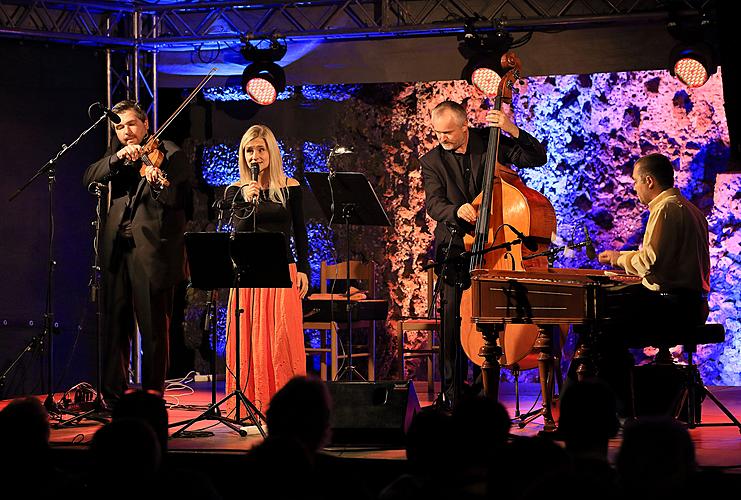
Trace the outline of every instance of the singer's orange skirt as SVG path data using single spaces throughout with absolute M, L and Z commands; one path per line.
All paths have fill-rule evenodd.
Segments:
M 235 290 L 231 289 L 227 315 L 226 372 L 226 390 L 228 395 L 236 389 L 237 343 L 239 341 L 240 390 L 264 414 L 273 395 L 293 377 L 306 374 L 306 356 L 304 344 L 303 319 L 296 264 L 290 264 L 290 275 L 294 286 L 290 288 L 239 289 L 239 308 L 244 311 L 240 316 L 240 331 L 237 339 L 234 304 Z M 230 398 L 227 404 L 229 411 L 234 410 L 236 398 Z M 249 415 L 244 408 L 240 406 L 240 419 Z M 230 418 L 236 417 L 231 413 Z

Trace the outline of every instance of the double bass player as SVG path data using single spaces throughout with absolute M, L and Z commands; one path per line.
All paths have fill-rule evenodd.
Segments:
M 443 260 L 445 248 L 451 243 L 450 258 L 459 255 L 464 251 L 463 235 L 474 229 L 478 213 L 472 202 L 481 193 L 487 153 L 488 136 L 492 128 L 481 129 L 469 127 L 465 108 L 454 101 L 444 101 L 436 106 L 431 113 L 432 130 L 440 144 L 420 158 L 428 214 L 438 223 L 434 233 L 436 262 Z M 441 394 L 446 405 L 453 405 L 460 399 L 467 377 L 467 359 L 462 350 L 460 340 L 460 291 L 470 285 L 468 262 L 460 260 L 448 263 L 441 288 L 441 312 L 443 328 L 443 376 Z M 486 114 L 487 124 L 504 132 L 499 139 L 498 162 L 519 167 L 536 167 L 544 165 L 547 160 L 546 150 L 543 144 L 513 123 L 504 111 L 493 109 Z

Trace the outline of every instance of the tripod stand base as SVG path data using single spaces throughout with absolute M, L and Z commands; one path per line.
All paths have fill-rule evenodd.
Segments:
M 687 414 L 687 425 L 690 429 L 698 427 L 711 426 L 736 426 L 741 434 L 741 423 L 731 412 L 707 387 L 702 381 L 697 366 L 692 363 L 691 357 L 685 369 L 689 371 L 688 375 L 688 379 L 677 404 L 675 407 L 674 416 L 675 419 L 679 417 L 686 402 Z M 706 396 L 715 404 L 718 409 L 722 411 L 730 422 L 704 423 L 701 422 L 701 415 L 700 411 L 695 411 L 695 407 L 698 401 L 700 405 Z
M 85 419 L 94 421 L 99 423 L 106 424 L 110 422 L 112 413 L 110 409 L 106 405 L 104 401 L 100 396 L 93 402 L 93 406 L 88 410 L 78 414 L 57 409 L 57 411 L 60 415 L 60 420 L 51 426 L 56 429 L 78 424 Z M 66 420 L 61 420 L 61 415 L 66 413 L 74 416 Z
M 169 427 L 174 427 L 180 425 L 185 424 L 182 428 L 178 429 L 172 436 L 174 438 L 182 437 L 188 428 L 197 422 L 202 421 L 214 420 L 220 422 L 236 432 L 242 437 L 246 437 L 249 433 L 245 428 L 245 422 L 249 421 L 255 426 L 264 439 L 267 435 L 259 421 L 265 421 L 265 417 L 255 405 L 239 390 L 234 390 L 230 394 L 223 398 L 217 403 L 211 405 L 200 415 L 190 420 L 182 422 L 177 422 L 169 425 Z M 233 397 L 237 399 L 236 404 L 243 404 L 249 414 L 245 419 L 233 419 L 221 416 L 220 406 Z
M 356 375 L 359 381 L 367 382 L 368 380 L 360 374 L 354 365 L 349 365 L 342 368 L 337 374 L 334 381 L 341 381 L 342 377 L 346 375 L 348 376 L 348 381 L 353 381 Z

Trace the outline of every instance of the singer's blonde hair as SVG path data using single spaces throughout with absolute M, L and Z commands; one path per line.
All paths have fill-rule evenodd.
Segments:
M 239 184 L 243 185 L 253 180 L 257 181 L 257 179 L 253 179 L 249 167 L 245 158 L 245 149 L 247 144 L 253 140 L 259 138 L 264 139 L 269 155 L 269 178 L 268 195 L 270 200 L 280 203 L 285 206 L 286 200 L 286 190 L 288 179 L 284 172 L 282 158 L 277 141 L 273 133 L 267 126 L 261 125 L 252 125 L 241 138 L 239 149 L 239 164 L 240 180 Z

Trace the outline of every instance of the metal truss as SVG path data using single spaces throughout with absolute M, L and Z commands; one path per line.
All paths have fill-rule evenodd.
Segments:
M 349 40 L 447 35 L 462 32 L 465 20 L 472 21 L 480 28 L 496 24 L 510 31 L 556 30 L 642 22 L 666 21 L 668 10 L 703 11 L 713 8 L 714 0 L 297 0 L 210 1 L 196 0 L 104 1 L 12 1 L 0 0 L 0 36 L 44 39 L 109 47 L 137 47 L 142 50 L 179 50 L 197 48 L 224 42 L 238 42 L 243 35 L 263 38 L 277 34 L 290 41 L 302 39 Z M 139 31 L 132 29 L 137 15 L 142 20 Z
M 666 21 L 669 10 L 697 13 L 713 10 L 715 0 L 250 0 L 246 1 L 160 0 L 127 1 L 15 0 L 0 0 L 0 37 L 40 40 L 106 48 L 107 55 L 108 105 L 123 99 L 135 99 L 147 109 L 155 130 L 158 124 L 157 107 L 157 58 L 159 52 L 186 50 L 208 50 L 243 43 L 244 36 L 259 39 L 277 36 L 293 41 L 316 39 L 330 41 L 436 36 L 462 33 L 466 22 L 481 30 L 497 27 L 516 32 L 548 31 Z

